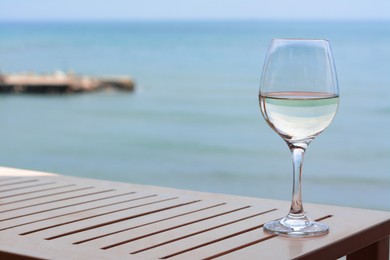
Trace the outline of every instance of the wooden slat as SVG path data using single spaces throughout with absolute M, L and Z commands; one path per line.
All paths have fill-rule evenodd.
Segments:
M 31 197 L 44 195 L 48 193 L 59 192 L 67 189 L 71 189 L 71 187 L 77 186 L 74 184 L 69 184 L 57 185 L 54 183 L 49 183 L 47 187 L 33 187 L 23 191 L 24 192 L 18 191 L 20 192 L 14 192 L 6 194 L 1 194 L 0 198 L 1 202 L 7 203 L 10 202 L 19 200 L 21 196 L 22 197 L 24 198 L 26 197 L 23 197 L 27 195 Z
M 13 218 L 18 218 L 23 216 L 37 214 L 42 212 L 49 211 L 63 207 L 67 207 L 105 198 L 106 197 L 112 195 L 113 190 L 101 189 L 97 189 L 95 190 L 85 190 L 79 191 L 75 194 L 57 197 L 57 199 L 52 201 L 48 200 L 41 203 L 33 204 L 30 205 L 26 204 L 21 207 L 16 206 L 10 207 L 4 206 L 6 210 L 1 210 L 0 222 L 6 220 Z
M 201 259 L 210 257 L 228 251 L 233 248 L 247 244 L 254 243 L 252 242 L 260 240 L 262 241 L 274 237 L 264 232 L 262 228 L 264 223 L 268 222 L 270 218 L 276 218 L 280 217 L 281 213 L 280 211 L 267 215 L 263 216 L 258 219 L 251 219 L 240 225 L 238 223 L 228 227 L 215 233 L 213 239 L 208 241 L 202 240 L 201 244 L 179 250 L 179 252 L 185 252 L 180 254 L 174 253 L 164 255 L 163 259 L 192 259 L 195 257 Z M 319 212 L 319 216 L 323 216 Z
M 28 187 L 21 190 L 17 190 L 5 191 L 0 190 L 0 201 L 4 199 L 9 198 L 21 196 L 28 194 L 32 194 L 46 191 L 47 190 L 51 190 L 64 186 L 72 185 L 74 186 L 76 184 L 66 184 L 60 185 L 56 184 L 53 180 L 48 182 L 42 183 L 38 185 L 32 185 L 32 187 Z
M 52 199 L 49 197 L 62 194 L 67 194 L 86 189 L 91 188 L 89 187 L 74 187 L 77 185 L 73 185 L 69 184 L 67 185 L 57 186 L 49 188 L 43 189 L 41 189 L 35 192 L 30 192 L 22 194 L 18 194 L 17 196 L 13 196 L 3 197 L 1 199 L 0 206 L 1 206 L 18 203 L 25 202 L 32 204 L 33 204 L 46 199 Z
M 12 218 L 8 220 L 0 222 L 0 230 L 22 226 L 31 225 L 29 226 L 31 229 L 33 223 L 42 222 L 51 219 L 64 217 L 66 219 L 70 220 L 73 216 L 82 214 L 86 214 L 88 211 L 100 209 L 107 210 L 110 206 L 127 203 L 131 201 L 138 200 L 154 196 L 157 195 L 149 195 L 134 193 L 126 193 L 122 194 L 117 194 L 110 197 L 105 197 L 99 200 L 95 200 L 89 203 L 79 204 L 73 206 L 67 207 L 63 207 L 56 210 L 42 212 L 17 218 Z M 26 229 L 26 227 L 23 227 L 22 230 Z M 15 232 L 19 232 L 16 229 Z
M 167 198 L 153 201 L 157 203 L 147 203 L 143 205 L 136 205 L 127 209 L 118 208 L 118 211 L 101 213 L 92 216 L 83 217 L 74 221 L 73 220 L 69 221 L 65 217 L 64 222 L 58 223 L 58 219 L 47 221 L 50 223 L 45 223 L 46 226 L 41 227 L 37 229 L 28 230 L 22 234 L 28 233 L 31 236 L 43 238 L 49 238 L 70 232 L 74 233 L 83 230 L 87 230 L 92 227 L 106 225 L 113 223 L 154 213 L 174 207 L 178 207 L 191 202 L 194 200 L 185 199 Z M 43 229 L 46 232 L 42 232 Z
M 40 181 L 35 179 L 32 181 L 21 183 L 19 183 L 8 186 L 2 187 L 0 190 L 0 195 L 8 195 L 9 193 L 13 193 L 18 194 L 27 190 L 31 188 L 42 187 L 48 185 L 55 184 L 55 181 Z
M 215 216 L 225 214 L 239 210 L 244 207 L 236 206 L 232 206 L 226 204 L 218 207 L 211 208 L 205 211 L 199 211 L 189 215 L 184 216 L 171 220 L 163 222 L 156 223 L 151 225 L 141 227 L 135 230 L 130 230 L 119 234 L 114 237 L 107 237 L 93 241 L 92 240 L 90 244 L 99 248 L 109 247 L 119 243 L 124 243 L 129 240 L 137 239 L 139 237 L 145 236 L 149 234 L 157 233 L 161 233 L 165 230 L 175 229 L 180 226 L 187 225 L 201 221 L 205 219 L 212 218 Z M 129 251 L 124 253 L 129 253 Z
M 6 182 L 1 182 L 0 185 L 0 189 L 12 189 L 15 187 L 17 187 L 32 183 L 39 182 L 39 179 L 35 178 L 20 178 L 22 179 L 18 179 Z
M 10 181 L 11 181 L 21 178 L 19 177 L 10 177 L 0 176 L 0 182 L 3 183 Z
M 191 254 L 198 255 L 197 248 L 205 248 L 201 245 L 207 245 L 207 248 L 213 247 L 213 245 L 221 241 L 222 238 L 243 232 L 246 230 L 254 228 L 257 236 L 260 232 L 262 225 L 271 218 L 280 216 L 280 211 L 273 211 L 265 212 L 251 207 L 246 214 L 242 212 L 235 212 L 238 214 L 224 216 L 216 219 L 212 219 L 206 222 L 193 225 L 168 232 L 159 236 L 150 237 L 149 241 L 141 240 L 126 247 L 127 252 L 147 258 L 157 258 L 157 256 L 162 257 L 178 254 L 179 259 L 183 255 L 178 253 L 187 251 Z M 214 251 L 206 253 L 207 256 L 213 254 Z M 220 252 L 219 245 L 217 252 Z M 199 259 L 200 257 L 195 257 Z
M 30 198 L 30 196 L 24 196 L 18 200 L 14 202 L 6 202 L 1 204 L 0 214 L 1 213 L 22 209 L 32 207 L 40 206 L 45 204 L 54 203 L 70 199 L 77 198 L 91 194 L 91 190 L 95 187 L 81 187 L 77 188 L 72 188 L 69 192 L 65 192 L 54 194 L 49 194 L 45 196 L 39 196 L 34 198 Z
M 109 225 L 97 227 L 93 229 L 87 230 L 83 232 L 72 235 L 66 236 L 59 239 L 65 243 L 70 243 L 81 244 L 93 241 L 94 240 L 105 237 L 131 230 L 138 231 L 135 229 L 142 227 L 170 220 L 174 221 L 178 218 L 182 217 L 186 217 L 197 212 L 206 210 L 224 205 L 223 203 L 212 201 L 197 201 L 199 202 L 187 204 L 180 207 L 171 208 L 170 210 L 161 211 L 157 214 L 151 214 L 144 216 L 141 218 L 136 218 L 130 219 Z
M 387 221 L 388 225 L 383 231 L 389 235 L 390 233 L 390 222 L 389 220 L 390 214 L 383 214 L 383 212 L 365 211 L 365 214 L 362 214 L 362 210 L 347 208 L 344 209 L 336 207 L 330 208 L 326 207 L 327 212 L 332 213 L 333 216 L 322 221 L 330 226 L 330 233 L 327 235 L 309 239 L 299 239 L 279 237 L 277 236 L 273 238 L 236 251 L 222 256 L 221 259 L 234 259 L 239 256 L 245 258 L 250 256 L 257 252 L 264 252 L 264 257 L 276 257 L 273 259 L 279 259 L 298 258 L 302 257 L 308 252 L 313 252 L 320 251 L 321 248 L 328 248 L 321 254 L 316 256 L 314 259 L 336 259 L 354 251 L 348 248 L 356 242 L 363 238 L 357 233 L 355 239 L 351 242 L 347 242 L 340 244 L 336 242 L 349 237 L 353 230 L 365 230 L 371 226 L 371 223 L 381 223 Z M 275 248 L 277 247 L 288 248 L 288 250 L 277 250 L 274 252 L 268 252 L 266 248 Z M 310 212 L 316 212 L 324 208 L 314 207 L 309 207 Z M 367 217 L 367 213 L 370 213 L 370 217 Z M 357 245 L 358 248 L 364 245 Z M 306 259 L 311 259 L 312 255 Z M 379 229 L 375 232 L 381 232 Z M 378 237 L 382 236 L 378 233 Z M 341 246 L 339 249 L 337 245 Z

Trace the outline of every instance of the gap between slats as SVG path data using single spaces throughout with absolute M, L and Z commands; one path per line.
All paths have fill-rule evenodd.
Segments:
M 83 197 L 88 196 L 94 195 L 102 193 L 116 191 L 113 189 L 109 189 L 111 190 L 106 190 L 95 192 L 83 194 L 71 197 L 64 198 L 50 201 L 39 203 L 21 207 L 17 208 L 10 209 L 8 210 L 0 211 L 0 214 L 3 213 L 17 210 L 24 209 L 32 207 L 40 206 L 48 204 L 50 204 L 67 200 L 79 198 Z M 88 187 L 80 189 L 81 190 L 93 189 L 95 187 Z M 0 220 L 0 221 L 4 221 L 5 220 Z M 14 216 L 13 218 L 15 218 Z
M 27 201 L 36 199 L 41 198 L 49 197 L 51 196 L 63 194 L 75 192 L 84 190 L 92 188 L 93 187 L 87 187 L 85 188 L 81 188 L 65 191 L 48 194 L 34 197 L 30 198 L 27 198 L 18 200 L 5 203 L 0 204 L 1 205 L 7 205 L 15 203 Z M 2 212 L 0 212 L 0 213 L 4 213 Z M 35 204 L 38 205 L 40 204 Z M 69 184 L 68 186 L 70 186 Z
M 244 248 L 249 247 L 256 244 L 260 243 L 264 241 L 275 237 L 279 235 L 273 234 L 269 234 L 269 236 L 253 241 L 236 247 L 231 249 L 214 255 L 203 259 L 204 260 L 209 260 L 237 251 Z M 316 221 L 321 221 L 328 218 L 332 217 L 332 215 L 329 215 L 322 217 L 315 220 Z M 165 258 L 160 258 L 163 259 L 167 259 Z
M 21 179 L 21 177 L 1 177 L 0 180 L 0 182 L 13 180 L 17 179 Z
M 157 201 L 151 202 L 145 204 L 129 207 L 111 211 L 91 216 L 74 220 L 60 223 L 58 224 L 45 227 L 21 233 L 19 235 L 23 236 L 31 234 L 49 229 L 69 224 L 78 222 L 80 221 L 98 217 L 118 212 L 148 205 L 158 203 L 169 200 L 176 199 L 178 199 L 176 197 L 174 198 L 170 198 Z M 55 239 L 55 238 L 67 235 L 69 233 L 77 233 L 76 231 L 72 231 L 70 232 L 53 237 L 45 238 L 47 240 Z M 152 196 L 148 196 L 146 197 L 150 197 Z
M 69 187 L 76 186 L 75 184 L 69 184 L 67 185 L 59 186 L 50 188 L 42 189 L 26 192 L 16 194 L 0 197 L 0 199 L 2 199 L 14 197 L 25 195 L 36 193 L 47 191 L 58 189 Z
M 161 259 L 167 259 L 184 253 L 190 251 L 206 246 L 223 240 L 239 235 L 253 230 L 261 228 L 265 224 L 261 224 L 253 227 L 249 228 L 243 230 L 220 238 L 197 245 L 174 253 L 160 258 Z
M 119 204 L 128 202 L 156 196 L 154 193 L 153 195 L 151 195 L 135 198 L 122 201 L 103 205 L 89 208 L 81 210 L 71 212 L 58 215 L 33 221 L 21 223 L 21 224 L 16 225 L 0 229 L 0 231 L 22 226 L 26 225 L 40 222 L 65 216 L 76 214 L 93 210 Z M 110 198 L 118 197 L 128 195 L 135 194 L 135 192 L 128 192 L 130 193 L 126 193 L 115 196 L 111 196 Z M 101 200 L 108 199 L 106 198 L 105 198 Z
M 77 206 L 90 203 L 107 199 L 114 198 L 120 196 L 122 196 L 122 194 L 118 194 L 120 195 L 115 195 L 107 197 L 90 200 L 72 204 L 48 209 L 34 212 L 22 215 L 11 217 L 13 218 L 6 219 L 4 220 L 8 220 L 17 218 L 24 217 L 28 216 L 42 213 L 55 210 L 62 209 L 70 207 Z M 2 220 L 0 220 L 0 221 L 4 221 Z M 102 193 L 104 192 L 99 192 Z
M 19 187 L 17 188 L 13 188 L 5 190 L 0 190 L 0 193 L 5 192 L 19 190 L 35 187 L 43 186 L 57 183 L 54 181 L 51 182 L 41 183 L 33 185 Z
M 10 183 L 2 184 L 0 184 L 0 187 L 7 186 L 15 185 L 20 184 L 26 183 L 35 182 L 39 181 L 39 179 L 31 179 L 29 180 L 22 180 Z
M 139 225 L 129 228 L 113 232 L 108 233 L 94 237 L 74 242 L 73 244 L 77 245 L 80 244 L 91 241 L 108 236 L 128 231 L 134 229 L 146 226 L 160 222 L 168 220 L 187 215 L 198 212 L 217 207 L 224 205 L 226 205 L 226 203 L 221 203 L 195 210 L 176 215 L 153 221 Z
M 138 237 L 127 240 L 117 243 L 103 247 L 100 249 L 106 250 L 112 248 L 140 239 L 157 234 L 165 232 L 171 230 L 181 227 L 187 226 L 188 225 L 206 220 L 220 216 L 235 212 L 241 210 L 246 209 L 251 207 L 249 206 L 245 206 L 240 208 L 232 210 L 231 210 L 221 213 L 215 215 L 202 218 L 192 221 L 179 225 L 161 230 L 143 235 Z
M 271 212 L 276 210 L 277 209 L 273 209 L 269 210 L 258 213 L 228 222 L 215 226 L 196 232 L 185 235 L 171 240 L 165 241 L 161 243 L 145 248 L 132 252 L 129 253 L 131 254 L 135 254 L 139 253 L 158 247 L 171 243 L 187 238 L 193 236 L 203 233 L 222 227 L 252 218 Z
M 103 223 L 84 228 L 76 230 L 62 234 L 47 238 L 44 238 L 47 240 L 51 240 L 66 236 L 71 235 L 82 232 L 92 229 L 98 228 L 100 227 L 109 225 L 127 220 L 140 217 L 147 215 L 152 214 L 163 211 L 187 205 L 198 202 L 200 202 L 200 200 L 195 200 L 197 201 L 192 201 L 175 205 L 160 209 L 150 211 L 123 218 L 118 219 Z M 130 207 L 133 208 L 154 204 L 175 199 L 179 199 L 178 197 L 174 197 L 174 198 L 165 199 L 160 201 L 153 202 L 138 206 L 134 207 Z

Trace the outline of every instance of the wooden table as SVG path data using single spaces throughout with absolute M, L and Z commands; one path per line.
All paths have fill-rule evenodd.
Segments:
M 347 255 L 347 259 L 389 259 L 390 212 L 386 212 L 330 206 L 308 204 L 304 205 L 311 217 L 330 225 L 330 234 L 321 237 L 300 239 L 280 237 L 263 232 L 262 226 L 266 222 L 284 216 L 289 206 L 289 202 L 196 192 L 156 187 L 69 177 L 53 174 L 0 167 L 0 259 L 9 259 L 21 257 L 32 258 L 59 259 L 210 259 L 334 259 Z

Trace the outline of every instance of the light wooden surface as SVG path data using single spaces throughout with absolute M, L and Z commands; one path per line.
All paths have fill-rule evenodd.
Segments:
M 289 202 L 196 192 L 149 186 L 77 178 L 45 173 L 0 167 L 0 259 L 24 257 L 52 259 L 222 259 L 335 259 L 349 254 L 348 259 L 388 259 L 390 224 L 390 213 L 386 212 L 330 206 L 306 204 L 305 209 L 310 213 L 310 217 L 326 223 L 330 226 L 330 234 L 321 237 L 300 239 L 279 237 L 264 232 L 262 226 L 265 222 L 284 216 L 289 206 Z

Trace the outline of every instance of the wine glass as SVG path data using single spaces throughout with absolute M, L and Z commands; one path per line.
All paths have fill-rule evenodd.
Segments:
M 260 106 L 262 114 L 269 126 L 285 140 L 292 154 L 293 164 L 293 180 L 292 201 L 290 211 L 286 217 L 264 224 L 264 230 L 274 234 L 302 237 L 307 236 L 319 236 L 329 232 L 329 227 L 325 224 L 313 221 L 307 218 L 302 205 L 301 187 L 302 164 L 305 151 L 311 141 L 317 136 L 331 123 L 338 109 L 339 93 L 336 73 L 329 42 L 321 39 L 273 39 L 269 47 L 262 73 L 259 95 Z

